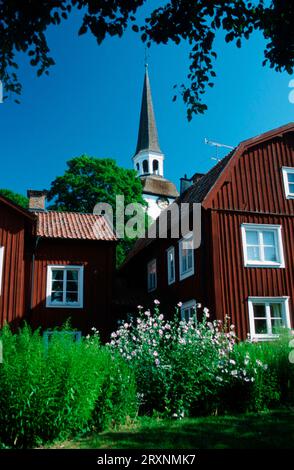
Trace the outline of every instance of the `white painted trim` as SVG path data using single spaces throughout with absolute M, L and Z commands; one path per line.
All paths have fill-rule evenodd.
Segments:
M 182 272 L 182 245 L 185 241 L 189 241 L 189 240 L 191 236 L 192 246 L 193 248 L 193 233 L 189 232 L 186 236 L 179 240 L 179 272 L 180 280 L 183 280 L 193 275 L 194 275 L 194 250 L 192 247 L 192 265 L 190 269 L 184 272 Z
M 47 274 L 46 297 L 46 308 L 64 308 L 79 309 L 83 308 L 83 298 L 84 276 L 84 266 L 78 265 L 47 265 Z M 52 269 L 69 270 L 78 270 L 79 274 L 78 275 L 78 303 L 66 303 L 65 302 L 59 303 L 51 303 L 52 276 Z
M 147 288 L 148 292 L 151 292 L 156 290 L 157 288 L 157 261 L 155 257 L 154 259 L 150 260 L 147 265 Z M 155 262 L 155 287 L 150 288 L 150 282 L 149 271 L 149 267 L 153 265 Z
M 289 184 L 288 175 L 289 173 L 294 174 L 294 167 L 282 167 L 282 173 L 284 186 L 284 190 L 286 199 L 294 199 L 294 193 L 290 193 L 289 190 Z
M 181 320 L 184 320 L 184 310 L 186 310 L 188 308 L 196 307 L 196 300 L 194 299 L 190 299 L 192 300 L 186 301 L 186 302 L 182 304 L 181 309 Z
M 278 335 L 270 333 L 266 334 L 256 334 L 255 331 L 254 315 L 253 304 L 262 304 L 260 305 L 274 304 L 274 303 L 282 305 L 282 317 L 285 323 L 285 328 L 291 328 L 290 312 L 289 307 L 289 296 L 283 296 L 281 297 L 248 297 L 248 309 L 249 315 L 250 335 L 251 339 L 261 340 L 273 339 L 278 337 Z M 266 314 L 267 326 L 270 331 L 271 329 L 270 318 L 269 313 L 269 309 L 270 308 L 266 307 Z
M 170 285 L 174 283 L 176 278 L 176 274 L 175 255 L 175 248 L 173 245 L 166 250 L 167 262 L 167 275 L 168 285 Z M 172 253 L 173 253 L 174 269 L 173 278 L 171 278 L 171 271 L 169 254 Z
M 241 226 L 243 252 L 244 266 L 247 267 L 273 268 L 285 268 L 285 264 L 283 244 L 282 237 L 282 225 L 262 224 L 243 223 Z M 278 262 L 266 261 L 251 261 L 247 259 L 247 254 L 246 230 L 252 230 L 260 232 L 268 230 L 269 231 L 274 231 L 275 245 L 279 261 Z
M 2 293 L 2 283 L 4 268 L 4 248 L 2 245 L 0 248 L 0 296 Z

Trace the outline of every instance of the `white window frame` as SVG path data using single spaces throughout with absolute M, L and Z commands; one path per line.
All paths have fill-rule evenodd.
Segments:
M 194 256 L 193 237 L 193 233 L 189 232 L 186 236 L 179 240 L 179 266 L 180 280 L 183 280 L 190 276 L 194 275 Z M 182 250 L 183 244 L 188 241 L 192 241 L 192 264 L 190 268 L 188 270 L 184 271 L 182 269 L 182 257 L 183 259 Z
M 172 246 L 168 248 L 166 253 L 167 259 L 167 269 L 168 285 L 174 284 L 176 276 L 175 270 L 176 268 L 175 261 L 175 250 L 174 246 Z M 172 252 L 173 260 L 173 276 L 172 276 L 170 259 L 170 255 Z
M 4 268 L 4 246 L 0 246 L 0 295 L 2 295 L 2 283 Z
M 294 192 L 292 193 L 290 193 L 289 189 L 289 185 L 288 174 L 294 174 L 294 167 L 282 167 L 282 172 L 283 178 L 284 188 L 286 199 L 294 199 Z
M 255 224 L 245 223 L 241 225 L 242 239 L 243 250 L 244 264 L 245 267 L 254 267 L 277 268 L 285 268 L 284 252 L 283 248 L 282 233 L 282 225 L 260 224 Z M 259 232 L 259 244 L 261 240 L 261 232 L 268 231 L 274 231 L 275 246 L 278 260 L 277 262 L 271 261 L 259 260 L 248 260 L 247 251 L 246 232 L 251 230 Z
M 270 304 L 281 304 L 282 308 L 282 320 L 283 318 L 285 328 L 291 328 L 290 314 L 289 307 L 289 296 L 283 296 L 281 297 L 248 297 L 249 324 L 250 328 L 250 335 L 251 339 L 261 340 L 273 339 L 278 338 L 279 335 L 272 333 L 271 321 L 270 310 Z M 253 306 L 255 304 L 260 304 L 266 306 L 266 314 L 267 328 L 269 333 L 265 334 L 261 334 L 255 333 L 254 311 Z
M 78 265 L 47 265 L 47 276 L 46 299 L 46 308 L 64 308 L 79 309 L 83 308 L 83 304 L 84 272 L 84 266 Z M 78 270 L 79 273 L 78 278 L 78 302 L 73 303 L 59 302 L 51 302 L 52 284 L 52 270 L 57 270 L 55 269 L 59 269 L 63 271 L 68 270 Z
M 195 307 L 195 313 L 196 311 L 196 300 L 194 299 L 192 299 L 182 304 L 181 309 L 181 320 L 183 321 L 185 320 L 184 311 L 191 308 Z
M 154 259 L 150 260 L 147 265 L 147 286 L 148 292 L 151 292 L 157 289 L 157 261 L 155 257 Z M 155 265 L 155 286 L 151 286 L 150 268 L 154 263 Z

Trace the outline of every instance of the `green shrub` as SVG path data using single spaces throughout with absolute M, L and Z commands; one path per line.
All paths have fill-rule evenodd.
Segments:
M 119 351 L 123 358 L 127 360 L 133 369 L 136 376 L 138 391 L 141 398 L 140 414 L 163 413 L 168 416 L 180 416 L 206 414 L 216 410 L 220 405 L 220 397 L 225 389 L 239 384 L 254 380 L 254 369 L 248 365 L 242 364 L 238 365 L 235 359 L 234 347 L 236 339 L 233 326 L 223 325 L 219 321 L 208 322 L 209 314 L 207 309 L 201 312 L 195 310 L 195 315 L 188 322 L 179 320 L 178 311 L 174 321 L 166 321 L 160 313 L 157 302 L 153 314 L 149 311 L 142 313 L 141 308 L 138 317 L 121 325 L 119 329 L 111 335 L 111 345 L 113 349 Z
M 288 331 L 280 331 L 280 336 L 278 340 L 256 343 L 247 342 L 241 343 L 236 346 L 236 357 L 239 362 L 245 361 L 248 356 L 251 360 L 251 366 L 256 370 L 255 379 L 248 389 L 246 398 L 248 410 L 261 411 L 276 407 L 280 405 L 294 405 L 294 364 L 290 364 L 289 357 L 290 348 L 289 344 L 291 337 Z M 262 368 L 255 366 L 262 362 L 266 366 Z
M 108 421 L 112 419 L 123 421 L 126 416 L 123 399 L 119 404 L 114 402 L 119 396 L 135 394 L 134 387 L 130 380 L 130 388 L 125 380 L 117 381 L 118 375 L 109 348 L 100 345 L 98 336 L 76 342 L 67 330 L 55 331 L 47 345 L 38 331 L 33 332 L 26 326 L 17 334 L 13 334 L 7 326 L 1 332 L 4 360 L 0 367 L 0 440 L 6 445 L 21 447 L 31 446 L 75 433 L 89 430 L 94 416 L 98 413 L 98 402 L 103 410 L 107 410 Z M 121 369 L 127 377 L 127 367 L 120 358 Z M 113 410 L 108 402 L 112 397 L 114 404 Z M 116 380 L 116 388 L 111 385 L 112 380 Z M 100 411 L 101 416 L 107 413 Z M 114 379 L 112 373 L 116 374 Z
M 119 354 L 115 353 L 106 355 L 104 365 L 104 378 L 100 395 L 97 400 L 95 409 L 93 415 L 93 424 L 98 431 L 106 428 L 113 427 L 125 423 L 127 418 L 134 419 L 137 413 L 137 392 L 135 376 L 132 370 L 126 362 Z

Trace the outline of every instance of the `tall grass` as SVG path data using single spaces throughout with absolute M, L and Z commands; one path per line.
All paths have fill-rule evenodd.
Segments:
M 32 332 L 27 325 L 15 335 L 7 326 L 1 331 L 4 359 L 0 367 L 0 440 L 6 445 L 21 447 L 33 446 L 53 439 L 65 437 L 71 433 L 88 431 L 99 414 L 101 427 L 116 420 L 117 405 L 111 408 L 106 404 L 110 393 L 109 377 L 113 371 L 113 358 L 108 348 L 101 346 L 97 335 L 89 341 L 85 339 L 78 342 L 73 341 L 73 337 L 66 331 L 54 332 L 47 346 L 39 331 Z M 126 394 L 134 404 L 136 395 L 132 380 L 117 382 L 117 394 Z M 127 411 L 120 401 L 120 420 L 125 419 Z M 126 374 L 130 376 L 131 372 L 127 373 L 126 366 L 120 358 L 120 363 Z M 107 410 L 107 420 L 105 415 Z

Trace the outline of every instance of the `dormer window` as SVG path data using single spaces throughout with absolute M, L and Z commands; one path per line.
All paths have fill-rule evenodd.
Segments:
M 287 199 L 294 199 L 294 168 L 292 167 L 282 167 L 283 180 L 284 184 L 284 188 L 285 194 Z

